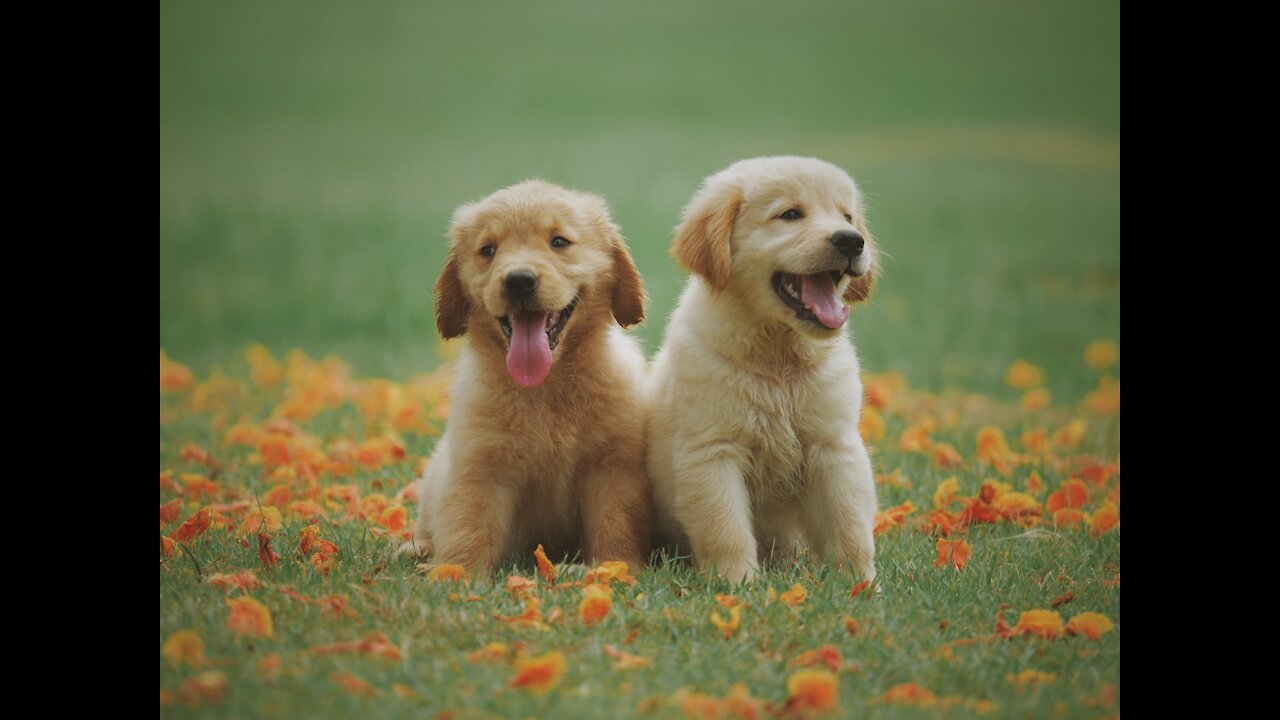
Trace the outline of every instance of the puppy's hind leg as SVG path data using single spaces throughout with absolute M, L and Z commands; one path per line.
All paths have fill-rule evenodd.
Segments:
M 864 579 L 873 580 L 876 575 L 874 559 L 874 517 L 876 510 L 876 495 L 870 460 L 862 441 L 856 439 L 847 443 L 816 449 L 811 453 L 808 469 L 810 488 L 803 505 L 805 524 L 811 550 L 818 558 L 831 559 L 846 570 L 850 564 Z

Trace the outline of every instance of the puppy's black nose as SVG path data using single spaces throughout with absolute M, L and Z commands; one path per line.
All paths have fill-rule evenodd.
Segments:
M 533 297 L 536 292 L 538 284 L 538 278 L 532 271 L 520 270 L 507 274 L 504 279 L 504 294 L 510 301 L 517 302 L 527 300 Z
M 849 258 L 853 258 L 859 255 L 863 250 L 865 245 L 865 241 L 862 235 L 856 231 L 847 229 L 838 231 L 829 238 L 829 242 L 834 246 L 837 251 Z

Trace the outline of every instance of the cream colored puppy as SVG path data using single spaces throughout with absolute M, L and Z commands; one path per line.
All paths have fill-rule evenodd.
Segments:
M 741 161 L 708 178 L 686 208 L 671 250 L 693 274 L 667 327 L 665 340 L 646 381 L 648 469 L 654 483 L 656 543 L 691 548 L 697 565 L 736 581 L 752 580 L 763 557 L 793 553 L 804 542 L 815 556 L 852 568 L 867 579 L 875 577 L 873 527 L 876 497 L 870 459 L 858 431 L 862 393 L 857 356 L 844 328 L 851 304 L 869 297 L 876 267 L 876 247 L 866 227 L 861 194 L 844 170 L 817 159 L 773 157 Z
M 462 350 L 452 391 L 450 420 L 423 476 L 415 537 L 400 550 L 486 572 L 513 553 L 526 556 L 541 542 L 552 558 L 580 553 L 589 561 L 622 560 L 639 569 L 649 549 L 650 487 L 644 472 L 642 382 L 646 364 L 638 345 L 621 330 L 644 319 L 642 281 L 602 198 L 540 181 L 526 181 L 456 210 L 450 230 L 452 248 L 436 287 L 437 328 L 446 339 L 466 334 L 471 340 Z

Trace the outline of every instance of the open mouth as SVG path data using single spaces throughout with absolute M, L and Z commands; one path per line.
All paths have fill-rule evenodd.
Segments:
M 847 320 L 850 312 L 840 297 L 837 286 L 844 274 L 858 276 L 850 270 L 833 270 L 806 275 L 777 272 L 772 277 L 772 284 L 775 292 L 787 307 L 793 311 L 797 319 L 831 330 L 840 329 Z
M 521 310 L 497 319 L 509 344 L 507 363 L 509 374 L 521 387 L 533 387 L 542 383 L 549 373 L 552 362 L 552 353 L 558 345 L 559 339 L 580 298 L 576 296 L 569 304 L 557 312 Z

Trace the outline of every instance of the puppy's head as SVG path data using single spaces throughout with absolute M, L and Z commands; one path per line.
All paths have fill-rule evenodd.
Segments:
M 813 158 L 771 157 L 741 161 L 708 178 L 687 207 L 673 243 L 673 254 L 687 268 L 702 277 L 713 292 L 730 292 L 758 317 L 776 318 L 814 336 L 827 337 L 839 332 L 848 318 L 850 305 L 869 298 L 877 270 L 877 248 L 865 223 L 861 193 L 846 172 L 835 166 Z
M 436 285 L 436 314 L 438 330 L 446 339 L 466 334 L 479 335 L 506 348 L 508 372 L 521 387 L 533 387 L 544 382 L 564 345 L 585 338 L 591 330 L 609 322 L 610 313 L 624 327 L 639 323 L 644 317 L 643 285 L 617 226 L 611 221 L 606 204 L 599 196 L 568 190 L 540 180 L 530 180 L 499 191 L 480 201 L 456 209 L 450 230 L 452 245 L 446 265 Z

